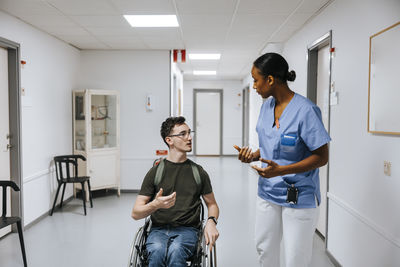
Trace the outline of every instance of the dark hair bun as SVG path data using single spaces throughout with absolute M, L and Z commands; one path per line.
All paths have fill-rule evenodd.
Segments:
M 291 71 L 287 73 L 287 81 L 294 81 L 296 77 L 296 74 L 294 70 L 291 70 Z

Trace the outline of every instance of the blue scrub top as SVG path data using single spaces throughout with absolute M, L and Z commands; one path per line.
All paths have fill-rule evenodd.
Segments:
M 256 128 L 259 137 L 260 155 L 263 159 L 271 160 L 280 165 L 289 165 L 300 161 L 310 156 L 311 152 L 328 143 L 331 139 L 324 127 L 321 116 L 321 111 L 315 104 L 308 99 L 295 93 L 293 97 L 284 110 L 279 120 L 279 129 L 274 124 L 274 117 L 275 99 L 272 97 L 268 98 L 262 105 Z M 263 199 L 282 206 L 296 208 L 312 208 L 316 207 L 316 198 L 320 204 L 319 168 L 306 172 L 286 175 L 269 178 L 259 177 L 258 186 L 258 195 Z M 287 188 L 292 185 L 298 188 L 298 200 L 297 204 L 286 203 Z M 266 162 L 261 164 L 263 168 L 267 166 Z

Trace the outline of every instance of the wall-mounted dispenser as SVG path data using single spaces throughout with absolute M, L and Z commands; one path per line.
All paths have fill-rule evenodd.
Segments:
M 147 94 L 146 97 L 146 110 L 148 111 L 152 111 L 154 107 L 154 103 L 153 103 L 154 101 L 153 96 L 151 94 Z

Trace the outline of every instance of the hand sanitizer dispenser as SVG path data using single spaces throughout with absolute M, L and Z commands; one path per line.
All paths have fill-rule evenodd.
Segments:
M 153 109 L 154 103 L 153 103 L 154 101 L 153 96 L 151 94 L 147 94 L 146 97 L 146 110 L 148 111 L 152 111 Z

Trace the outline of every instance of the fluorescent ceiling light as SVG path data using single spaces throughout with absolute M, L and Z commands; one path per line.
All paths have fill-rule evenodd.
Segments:
M 124 15 L 124 17 L 129 23 L 132 27 L 179 27 L 179 23 L 178 23 L 176 15 Z
M 193 75 L 216 75 L 216 71 L 204 70 L 194 70 L 193 73 Z
M 189 59 L 194 60 L 219 60 L 221 56 L 221 54 L 217 53 L 219 54 L 189 54 Z

